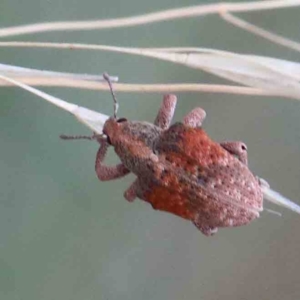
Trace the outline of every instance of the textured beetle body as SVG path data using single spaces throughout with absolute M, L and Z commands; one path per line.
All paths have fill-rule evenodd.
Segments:
M 152 188 L 150 194 L 146 196 L 154 206 L 160 207 L 166 205 L 163 201 L 159 201 L 163 189 L 166 194 L 170 193 L 170 197 L 164 197 L 169 199 L 169 206 L 166 210 L 170 207 L 172 213 L 172 205 L 177 206 L 177 210 L 182 217 L 192 220 L 197 227 L 203 232 L 208 235 L 216 231 L 217 227 L 226 227 L 243 225 L 248 223 L 253 219 L 259 216 L 259 211 L 262 210 L 262 203 L 263 197 L 259 183 L 255 176 L 250 172 L 247 166 L 242 163 L 219 144 L 211 140 L 202 128 L 191 128 L 181 123 L 177 123 L 172 126 L 162 134 L 155 149 L 160 156 L 160 161 L 164 161 L 172 166 L 169 172 L 164 173 L 162 182 L 166 183 L 164 188 Z M 173 196 L 176 200 L 174 205 Z M 181 206 L 183 209 L 181 215 Z
M 247 156 L 245 144 L 239 142 L 215 143 L 205 132 L 201 126 L 206 114 L 201 108 L 196 108 L 184 118 L 183 123 L 177 123 L 169 127 L 174 111 L 176 103 L 176 96 L 169 95 L 164 98 L 163 103 L 154 124 L 111 118 L 105 123 L 103 132 L 108 138 L 108 142 L 100 141 L 101 145 L 96 160 L 96 171 L 100 180 L 108 180 L 121 177 L 131 172 L 137 176 L 136 180 L 124 194 L 127 200 L 132 201 L 137 197 L 150 203 L 154 209 L 166 211 L 191 221 L 206 235 L 210 235 L 216 232 L 218 227 L 227 227 L 243 225 L 258 217 L 262 207 L 263 197 L 259 181 L 247 167 Z M 101 165 L 109 143 L 113 146 L 122 163 L 114 168 Z

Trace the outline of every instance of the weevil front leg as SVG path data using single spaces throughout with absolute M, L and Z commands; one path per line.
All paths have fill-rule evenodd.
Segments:
M 137 198 L 137 194 L 139 189 L 140 189 L 139 181 L 137 178 L 129 187 L 124 193 L 124 197 L 127 201 L 132 202 Z
M 202 108 L 198 107 L 189 112 L 185 117 L 184 116 L 183 123 L 186 125 L 194 128 L 202 126 L 202 124 L 206 116 L 206 113 Z
M 248 160 L 247 147 L 245 143 L 238 141 L 233 141 L 235 142 L 229 141 L 228 142 L 224 142 L 220 143 L 221 146 L 231 154 L 237 156 L 237 157 L 241 162 L 247 166 L 248 164 Z
M 60 138 L 66 140 L 76 140 L 83 139 L 92 140 L 96 140 L 100 145 L 99 149 L 96 156 L 95 169 L 95 170 L 100 181 L 106 181 L 115 179 L 120 178 L 126 175 L 131 172 L 122 164 L 122 163 L 115 166 L 106 166 L 102 164 L 102 163 L 104 159 L 109 145 L 106 140 L 106 139 L 102 137 L 102 136 L 95 133 L 91 136 L 85 136 L 81 135 L 77 136 L 73 136 L 61 135 Z
M 102 140 L 102 141 L 98 140 L 100 144 L 100 146 L 96 156 L 95 166 L 95 170 L 98 177 L 100 181 L 106 181 L 115 179 L 120 178 L 126 175 L 131 172 L 122 164 L 122 163 L 115 166 L 107 166 L 103 165 L 103 161 L 105 157 L 109 144 L 108 145 L 107 141 Z
M 163 101 L 160 108 L 156 118 L 154 122 L 154 125 L 158 126 L 164 130 L 168 128 L 172 120 L 174 113 L 177 101 L 177 97 L 175 95 L 169 94 L 164 96 Z

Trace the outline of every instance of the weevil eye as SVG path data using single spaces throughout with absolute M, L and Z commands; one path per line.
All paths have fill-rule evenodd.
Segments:
M 247 147 L 246 144 L 242 143 L 241 146 L 241 150 L 243 151 L 247 151 Z
M 118 123 L 126 122 L 128 120 L 125 118 L 120 118 L 117 120 L 117 124 Z
M 110 145 L 112 145 L 111 140 L 109 136 L 107 136 L 107 143 Z

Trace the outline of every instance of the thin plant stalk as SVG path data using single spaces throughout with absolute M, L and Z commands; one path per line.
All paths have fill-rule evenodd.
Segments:
M 288 48 L 294 50 L 298 52 L 300 52 L 300 43 L 294 42 L 296 41 L 291 40 L 279 35 L 266 30 L 262 28 L 252 24 L 227 12 L 225 13 L 221 13 L 220 15 L 225 21 L 234 25 L 238 27 L 256 35 L 264 38 L 274 43 Z
M 218 76 L 244 85 L 277 93 L 277 95 L 296 99 L 300 99 L 300 64 L 293 62 L 272 58 L 250 55 L 243 55 L 226 51 L 221 51 L 212 49 L 198 48 L 198 52 L 193 53 L 185 52 L 174 51 L 168 50 L 169 51 L 161 50 L 155 51 L 150 48 L 131 48 L 103 45 L 86 45 L 76 44 L 76 46 L 82 49 L 87 48 L 91 49 L 109 51 L 143 56 L 183 65 L 187 67 L 199 69 L 213 74 Z M 69 49 L 75 44 L 60 44 L 23 42 L 20 46 L 29 47 L 48 47 Z M 2 42 L 0 46 L 9 46 L 8 42 Z
M 102 75 L 97 75 L 85 74 L 73 73 L 57 72 L 46 70 L 41 70 L 16 66 L 13 65 L 3 64 L 0 63 L 0 73 L 4 74 L 9 77 L 19 78 L 26 77 L 24 78 L 32 77 L 48 79 L 47 78 L 53 79 L 54 78 L 58 78 L 62 80 L 66 79 L 77 80 L 91 81 L 95 81 L 106 82 Z M 111 82 L 117 82 L 119 77 L 113 76 L 109 76 Z
M 117 28 L 142 25 L 170 20 L 202 16 L 222 13 L 227 12 L 235 13 L 240 12 L 245 12 L 269 10 L 291 7 L 295 7 L 300 5 L 300 0 L 270 0 L 268 1 L 252 1 L 236 3 L 230 3 L 222 2 L 215 4 L 198 5 L 194 6 L 166 10 L 153 13 L 146 14 L 124 18 L 102 20 L 88 21 L 62 22 L 42 23 L 20 26 L 9 27 L 0 29 L 0 37 L 5 37 L 36 33 L 56 31 L 92 30 L 96 30 L 108 28 Z
M 276 92 L 267 91 L 254 88 L 238 86 L 207 84 L 193 84 L 189 83 L 185 84 L 130 84 L 114 83 L 114 90 L 121 92 L 132 92 L 155 93 L 171 93 L 192 92 L 199 93 L 197 92 L 224 94 L 248 95 L 263 96 L 277 96 Z M 17 79 L 21 82 L 33 86 L 49 86 L 66 87 L 70 88 L 91 90 L 108 91 L 109 89 L 107 84 L 97 82 L 81 80 L 64 79 L 59 77 L 55 78 L 45 78 L 26 77 Z M 0 86 L 14 86 L 14 83 L 8 82 L 0 81 Z

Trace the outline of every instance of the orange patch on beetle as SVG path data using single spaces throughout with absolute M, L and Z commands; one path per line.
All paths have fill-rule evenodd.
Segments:
M 178 145 L 180 149 L 180 153 L 184 153 L 184 158 L 188 157 L 193 159 L 193 161 L 187 162 L 191 164 L 197 162 L 200 166 L 206 167 L 212 163 L 222 163 L 222 161 L 227 160 L 230 155 L 225 149 L 218 144 L 213 141 L 202 128 L 196 128 L 184 127 L 182 126 L 183 131 L 179 133 Z
M 166 131 L 163 135 L 162 139 L 165 139 L 168 143 L 177 145 L 176 147 L 168 149 L 162 145 L 162 148 L 158 150 L 161 155 L 164 156 L 165 160 L 180 168 L 190 175 L 199 175 L 206 176 L 205 171 L 212 165 L 226 166 L 228 162 L 234 159 L 225 149 L 211 139 L 202 128 L 192 128 L 184 126 L 181 124 L 175 124 L 170 129 L 170 131 Z
M 150 192 L 145 195 L 145 197 L 147 200 L 153 207 L 155 209 L 168 212 L 189 220 L 193 220 L 195 216 L 195 212 L 192 208 L 188 200 L 184 196 L 179 194 L 180 193 L 175 193 L 168 189 L 162 186 L 158 186 L 153 188 Z
M 178 178 L 175 173 L 168 172 L 168 174 L 164 175 L 160 178 L 163 185 L 154 185 L 145 193 L 144 198 L 147 202 L 151 203 L 154 209 L 155 209 L 172 213 L 186 219 L 193 220 L 195 216 L 195 208 L 187 197 L 187 195 L 184 195 L 184 190 L 186 187 L 178 182 Z

